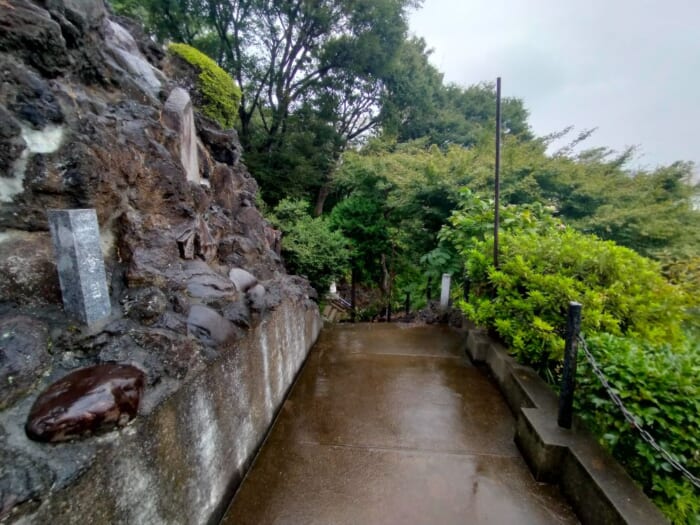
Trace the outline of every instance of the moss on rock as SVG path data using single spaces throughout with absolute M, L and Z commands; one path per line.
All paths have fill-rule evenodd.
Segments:
M 168 48 L 169 52 L 184 60 L 199 71 L 197 87 L 201 94 L 203 101 L 203 105 L 200 109 L 206 116 L 215 120 L 224 128 L 232 128 L 237 118 L 237 113 L 241 99 L 241 92 L 240 88 L 227 72 L 218 66 L 214 60 L 198 50 L 188 45 L 179 43 L 171 43 Z

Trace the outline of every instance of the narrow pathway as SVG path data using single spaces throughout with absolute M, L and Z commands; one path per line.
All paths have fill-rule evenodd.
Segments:
M 270 524 L 299 525 L 442 524 L 543 524 L 578 523 L 574 515 L 554 487 L 535 483 L 513 442 L 515 421 L 496 387 L 463 355 L 461 336 L 445 327 L 362 325 L 339 325 L 324 329 L 261 452 L 223 520 L 224 525 L 259 525 Z

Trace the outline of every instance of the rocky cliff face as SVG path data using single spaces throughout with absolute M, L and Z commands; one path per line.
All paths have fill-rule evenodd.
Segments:
M 309 297 L 313 292 L 304 280 L 286 275 L 279 256 L 279 234 L 267 224 L 255 206 L 257 184 L 241 162 L 240 145 L 234 130 L 224 130 L 197 112 L 189 92 L 193 72 L 143 37 L 127 22 L 111 15 L 101 0 L 0 0 L 0 447 L 2 451 L 0 481 L 0 517 L 11 516 L 12 510 L 41 501 L 49 489 L 65 486 L 82 471 L 97 448 L 88 438 L 86 448 L 54 453 L 27 441 L 22 427 L 39 390 L 79 367 L 108 363 L 134 366 L 145 373 L 145 388 L 139 413 L 147 416 L 189 380 L 202 372 L 268 317 L 285 300 L 309 310 L 316 308 Z M 84 327 L 64 314 L 46 213 L 48 209 L 96 208 L 111 298 L 113 315 L 92 327 Z

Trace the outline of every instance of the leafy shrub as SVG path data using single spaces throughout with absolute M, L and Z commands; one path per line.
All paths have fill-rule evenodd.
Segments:
M 667 261 L 664 265 L 664 273 L 670 281 L 684 289 L 690 301 L 690 316 L 686 325 L 687 332 L 700 342 L 700 256 L 677 260 Z
M 485 240 L 493 235 L 494 223 L 494 201 L 482 199 L 466 187 L 459 191 L 460 200 L 456 210 L 452 214 L 449 219 L 449 227 L 443 228 L 439 235 L 440 240 L 445 242 L 463 255 L 473 248 L 475 242 Z M 540 203 L 501 206 L 500 213 L 500 231 L 545 232 L 552 228 L 562 226 L 551 215 L 551 210 Z
M 273 210 L 270 221 L 283 232 L 282 251 L 288 270 L 293 273 L 306 276 L 318 292 L 325 292 L 332 281 L 342 276 L 348 269 L 349 253 L 346 247 L 348 242 L 342 234 L 331 229 L 328 219 L 320 217 L 313 218 L 309 214 L 310 204 L 302 200 L 283 199 Z
M 590 349 L 611 384 L 640 424 L 667 450 L 695 476 L 700 476 L 700 384 L 700 344 L 688 343 L 676 346 L 641 343 L 607 334 L 601 334 L 587 338 Z M 618 408 L 612 403 L 585 359 L 580 359 L 577 377 L 577 411 L 590 429 L 601 438 L 604 444 L 674 523 L 700 524 L 700 494 L 689 481 L 671 468 L 650 445 L 640 439 L 637 431 L 623 419 Z
M 697 300 L 692 298 L 692 285 L 675 285 L 663 278 L 660 265 L 629 249 L 558 225 L 541 207 L 509 207 L 505 208 L 498 270 L 493 265 L 493 242 L 490 233 L 493 223 L 493 206 L 466 192 L 463 205 L 453 215 L 440 236 L 463 256 L 472 285 L 469 300 L 460 304 L 470 319 L 497 331 L 520 362 L 532 365 L 550 382 L 556 377 L 564 345 L 562 335 L 569 301 L 575 300 L 583 304 L 582 332 L 588 334 L 591 348 L 607 377 L 642 426 L 697 476 L 700 472 L 700 344 L 685 336 L 683 328 Z M 578 412 L 586 423 L 674 523 L 700 524 L 700 498 L 690 482 L 678 475 L 638 434 L 615 407 L 583 359 L 578 370 Z M 692 270 L 691 266 L 674 268 L 680 276 Z
M 203 113 L 216 121 L 224 128 L 232 128 L 236 122 L 237 114 L 241 99 L 241 92 L 240 88 L 226 71 L 219 67 L 214 60 L 193 47 L 179 43 L 173 43 L 169 45 L 168 50 L 196 68 L 199 72 L 198 82 L 197 86 L 204 100 Z
M 497 270 L 493 264 L 493 240 L 479 233 L 479 224 L 469 223 L 470 208 L 453 213 L 450 229 L 441 235 L 455 245 L 465 259 L 472 292 L 468 302 L 461 303 L 466 314 L 476 322 L 494 328 L 510 347 L 520 361 L 532 365 L 542 373 L 555 368 L 563 355 L 564 341 L 562 335 L 569 301 L 577 301 L 584 305 L 582 327 L 587 332 L 604 332 L 635 337 L 652 342 L 677 342 L 683 340 L 682 323 L 686 319 L 687 294 L 662 278 L 658 264 L 637 254 L 631 250 L 567 228 L 562 225 L 556 227 L 543 209 L 533 214 L 533 208 L 510 207 L 505 215 L 504 230 L 500 237 L 500 266 Z M 484 212 L 482 222 L 488 222 L 488 213 Z
M 475 321 L 493 326 L 512 348 L 520 360 L 539 367 L 561 359 L 564 345 L 560 330 L 564 326 L 569 301 L 577 301 L 584 305 L 582 327 L 589 332 L 604 332 L 635 337 L 652 342 L 678 342 L 683 339 L 682 324 L 685 318 L 686 295 L 677 287 L 669 283 L 660 275 L 657 263 L 638 255 L 631 250 L 572 230 L 550 230 L 546 233 L 530 232 L 505 232 L 501 237 L 500 269 L 494 268 L 491 255 L 493 244 L 491 240 L 478 242 L 469 253 L 467 265 L 469 276 L 477 293 L 471 296 L 466 311 Z

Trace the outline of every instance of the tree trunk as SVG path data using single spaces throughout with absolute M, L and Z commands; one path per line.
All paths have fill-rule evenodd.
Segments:
M 314 216 L 318 217 L 322 215 L 326 200 L 330 193 L 330 183 L 326 182 L 321 187 L 318 192 L 314 212 Z

